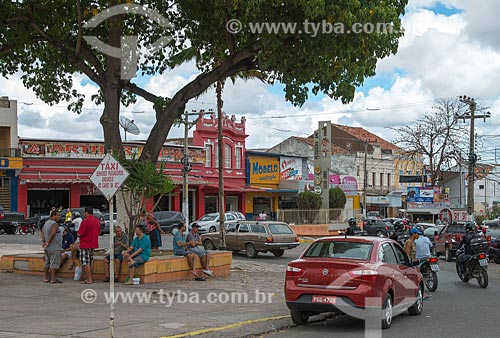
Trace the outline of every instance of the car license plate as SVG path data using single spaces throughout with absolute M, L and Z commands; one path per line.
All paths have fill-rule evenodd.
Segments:
M 431 264 L 430 266 L 432 271 L 436 271 L 435 272 L 439 271 L 439 265 L 435 264 Z
M 312 298 L 312 303 L 325 304 L 335 304 L 336 302 L 337 297 L 335 296 L 327 296 L 313 295 Z
M 488 260 L 486 259 L 480 259 L 479 262 L 480 265 L 483 266 L 487 266 L 488 264 Z

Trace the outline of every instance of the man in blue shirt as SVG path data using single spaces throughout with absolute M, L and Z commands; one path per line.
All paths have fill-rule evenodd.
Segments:
M 145 229 L 142 225 L 138 225 L 135 230 L 136 236 L 132 242 L 130 247 L 126 250 L 122 252 L 123 258 L 124 260 L 128 261 L 129 271 L 129 281 L 123 284 L 129 285 L 133 285 L 133 280 L 135 269 L 136 268 L 142 265 L 149 260 L 151 253 L 151 243 L 149 237 L 145 235 Z
M 416 250 L 416 257 L 419 261 L 420 260 L 428 258 L 432 256 L 431 252 L 433 245 L 429 238 L 423 235 L 423 231 L 420 227 L 416 227 L 419 232 L 420 236 L 415 240 Z
M 188 258 L 188 262 L 190 269 L 191 267 L 191 272 L 196 279 L 198 276 L 195 267 L 195 261 L 196 255 L 193 253 L 188 253 L 186 249 L 189 245 L 194 245 L 194 242 L 186 242 L 186 239 L 184 233 L 186 230 L 186 226 L 184 222 L 181 222 L 179 228 L 175 231 L 173 231 L 174 235 L 173 240 L 173 250 L 175 256 L 183 256 Z

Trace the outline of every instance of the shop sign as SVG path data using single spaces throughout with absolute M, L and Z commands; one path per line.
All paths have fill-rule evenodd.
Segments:
M 280 157 L 280 180 L 302 180 L 302 158 Z
M 257 157 L 249 156 L 250 184 L 274 184 L 278 185 L 280 177 L 280 161 L 276 157 L 276 159 L 264 157 Z
M 23 161 L 22 158 L 10 157 L 3 157 L 1 158 L 0 159 L 0 168 L 5 169 L 22 169 L 23 165 Z
M 103 158 L 105 154 L 104 143 L 66 142 L 54 142 L 32 141 L 21 141 L 24 157 L 38 157 L 61 158 Z M 183 150 L 182 146 L 177 147 L 171 146 L 164 146 L 161 150 L 158 159 L 159 161 L 176 162 L 180 162 L 183 158 Z M 123 145 L 124 153 L 127 158 L 137 158 L 141 155 L 144 145 Z M 188 155 L 192 163 L 205 163 L 205 149 L 188 149 Z

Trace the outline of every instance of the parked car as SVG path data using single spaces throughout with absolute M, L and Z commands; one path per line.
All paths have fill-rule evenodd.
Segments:
M 238 220 L 246 220 L 246 216 L 242 213 L 237 211 L 227 211 L 230 213 L 234 214 Z
M 167 233 L 172 233 L 172 229 L 179 227 L 180 223 L 185 221 L 185 217 L 181 212 L 175 211 L 157 211 L 152 214 L 155 219 L 156 219 L 162 230 Z
M 227 249 L 236 252 L 241 250 L 245 250 L 246 256 L 252 258 L 257 257 L 258 253 L 272 252 L 274 256 L 279 257 L 283 255 L 285 250 L 295 248 L 300 244 L 299 239 L 287 223 L 271 221 L 240 221 L 236 226 L 226 233 L 225 241 Z M 200 238 L 206 250 L 214 250 L 220 247 L 220 241 L 219 232 L 204 234 Z
M 366 224 L 363 229 L 363 230 L 367 231 L 368 235 L 371 236 L 386 237 L 390 237 L 394 232 L 394 227 L 395 226 L 390 223 L 377 219 L 368 219 Z
M 446 261 L 451 262 L 456 253 L 458 246 L 466 232 L 465 228 L 465 224 L 461 223 L 453 223 L 445 226 L 438 234 L 439 235 L 434 238 L 435 242 L 435 252 L 438 257 L 444 254 Z
M 393 316 L 399 314 L 395 309 L 407 310 L 412 315 L 420 315 L 423 310 L 423 295 L 424 285 L 422 276 L 418 268 L 413 266 L 408 256 L 402 247 L 394 241 L 386 238 L 366 237 L 326 237 L 318 239 L 309 246 L 299 258 L 289 263 L 287 268 L 285 280 L 285 297 L 287 306 L 290 310 L 292 321 L 298 325 L 305 325 L 311 315 L 329 312 L 349 314 L 358 313 L 367 306 L 366 299 L 379 299 L 383 310 L 382 323 L 382 328 L 390 328 Z
M 104 226 L 101 232 L 103 234 L 109 234 L 110 232 L 110 220 L 109 222 L 110 217 L 110 213 L 103 213 L 102 216 L 105 222 Z M 113 220 L 114 228 L 116 225 L 117 213 L 113 213 Z
M 2 210 L 3 216 L 0 220 L 0 231 L 2 231 L 8 234 L 14 234 L 16 231 L 17 226 L 22 224 L 26 224 L 26 221 L 24 213 L 16 212 L 3 212 Z
M 0 205 L 0 220 L 4 218 L 5 214 L 4 213 L 4 209 L 2 205 Z
M 377 211 L 370 211 L 366 213 L 366 217 L 369 219 L 380 219 L 380 213 Z
M 498 219 L 488 220 L 483 221 L 483 226 L 484 224 L 487 228 L 496 229 L 500 229 L 500 219 L 496 218 Z
M 215 232 L 220 230 L 219 213 L 211 213 L 203 216 L 199 219 L 195 221 L 190 224 L 189 229 L 190 231 L 192 224 L 197 224 L 200 226 L 198 231 L 201 234 L 209 232 Z M 225 219 L 225 228 L 231 227 L 231 224 L 235 224 L 239 221 L 234 214 L 230 212 L 226 212 L 224 215 Z
M 494 238 L 492 234 L 489 251 L 489 256 L 490 260 L 494 260 L 495 263 L 500 264 L 500 234 L 495 234 L 496 238 L 495 236 Z

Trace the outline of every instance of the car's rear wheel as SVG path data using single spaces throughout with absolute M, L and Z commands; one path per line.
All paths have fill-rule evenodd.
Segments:
M 308 323 L 309 315 L 309 314 L 303 311 L 294 310 L 290 310 L 292 321 L 297 325 L 305 325 Z
M 445 255 L 445 259 L 447 262 L 451 262 L 452 260 L 452 253 L 451 249 L 447 248 L 446 247 Z
M 247 243 L 245 247 L 246 252 L 246 256 L 250 258 L 254 258 L 258 256 L 258 252 L 256 249 L 255 245 L 251 243 Z
M 385 237 L 383 232 L 379 230 L 379 231 L 376 232 L 376 236 L 379 237 Z
M 415 303 L 409 308 L 408 309 L 409 314 L 412 315 L 421 315 L 423 310 L 423 287 L 419 287 L 417 294 Z
M 283 255 L 285 251 L 286 250 L 281 249 L 279 250 L 277 250 L 273 251 L 273 255 L 276 257 L 280 257 L 283 256 Z
M 203 242 L 203 243 L 205 250 L 214 250 L 216 249 L 214 243 L 209 239 L 208 239 Z
M 385 329 L 391 328 L 390 327 L 392 323 L 393 315 L 392 298 L 390 294 L 387 294 L 383 305 L 383 311 L 382 328 Z
M 209 232 L 213 232 L 211 233 L 216 232 L 216 227 L 215 226 L 211 226 L 209 229 Z

